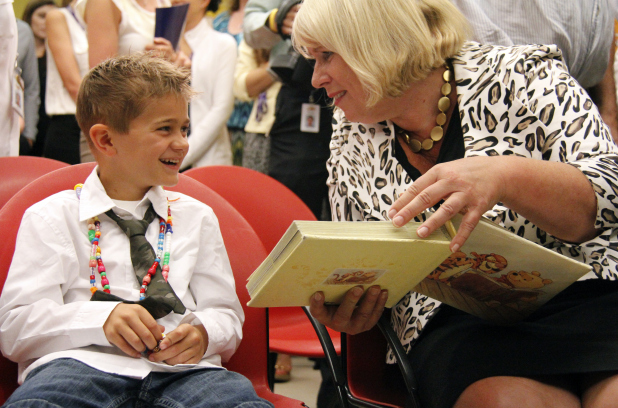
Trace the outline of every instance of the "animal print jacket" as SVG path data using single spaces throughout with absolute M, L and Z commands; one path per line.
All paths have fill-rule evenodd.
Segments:
M 618 151 L 596 107 L 582 87 L 569 75 L 559 50 L 554 46 L 533 46 L 497 47 L 468 42 L 452 60 L 457 87 L 458 105 L 465 146 L 465 157 L 479 156 L 516 155 L 533 159 L 566 162 L 580 169 L 590 181 L 596 194 L 598 207 L 595 227 L 603 231 L 595 238 L 579 245 L 567 244 L 541 230 L 514 212 L 499 204 L 484 215 L 517 234 L 546 247 L 591 265 L 594 271 L 583 278 L 618 279 L 618 222 Z M 336 109 L 333 119 L 334 130 L 330 146 L 331 155 L 328 161 L 330 200 L 334 220 L 362 221 L 387 220 L 387 213 L 394 200 L 413 182 L 394 157 L 395 140 L 393 123 L 389 121 L 373 124 L 352 123 L 347 120 L 341 110 Z M 407 351 L 440 303 L 411 291 L 392 311 L 392 323 Z

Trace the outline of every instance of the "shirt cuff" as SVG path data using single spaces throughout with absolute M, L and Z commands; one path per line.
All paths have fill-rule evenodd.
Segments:
M 71 330 L 74 334 L 72 335 L 75 347 L 81 347 L 87 345 L 111 346 L 104 333 L 103 326 L 114 309 L 120 302 L 89 302 L 84 303 L 77 313 L 71 326 Z

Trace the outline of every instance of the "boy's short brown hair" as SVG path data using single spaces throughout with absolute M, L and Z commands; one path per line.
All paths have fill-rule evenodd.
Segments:
M 168 96 L 176 96 L 181 97 L 189 101 L 194 93 L 190 85 L 190 71 L 184 68 L 180 68 L 168 61 L 154 56 L 150 53 L 135 53 L 130 55 L 111 58 L 101 63 L 89 71 L 83 79 L 78 94 L 76 106 L 76 116 L 79 126 L 90 142 L 89 132 L 91 127 L 96 124 L 105 124 L 116 132 L 125 133 L 129 131 L 130 122 L 142 114 L 145 107 L 152 99 Z

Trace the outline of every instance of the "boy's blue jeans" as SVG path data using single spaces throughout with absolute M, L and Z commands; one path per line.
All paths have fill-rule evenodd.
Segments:
M 209 407 L 226 408 L 230 407 L 257 408 L 273 408 L 271 403 L 258 397 L 249 380 L 237 373 L 219 369 L 208 369 L 190 370 L 178 373 L 150 373 L 145 379 L 135 379 L 106 373 L 90 367 L 76 360 L 66 358 L 54 360 L 35 369 L 29 374 L 25 382 L 13 394 L 3 407 L 9 408 L 28 407 L 99 408 L 134 407 L 138 408 L 147 407 L 183 408 L 196 407 Z

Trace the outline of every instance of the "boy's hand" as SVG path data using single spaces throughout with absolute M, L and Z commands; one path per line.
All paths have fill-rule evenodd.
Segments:
M 156 320 L 140 305 L 119 303 L 113 310 L 104 324 L 103 329 L 107 339 L 112 344 L 118 347 L 129 356 L 139 358 L 146 349 L 153 349 L 163 337 L 162 335 L 164 328 L 157 324 Z
M 196 364 L 203 358 L 208 346 L 208 335 L 203 325 L 194 326 L 189 324 L 182 324 L 172 331 L 168 333 L 164 339 L 160 342 L 159 347 L 160 351 L 155 353 L 150 354 L 149 359 L 154 362 L 159 362 L 163 361 L 169 365 L 186 364 Z

